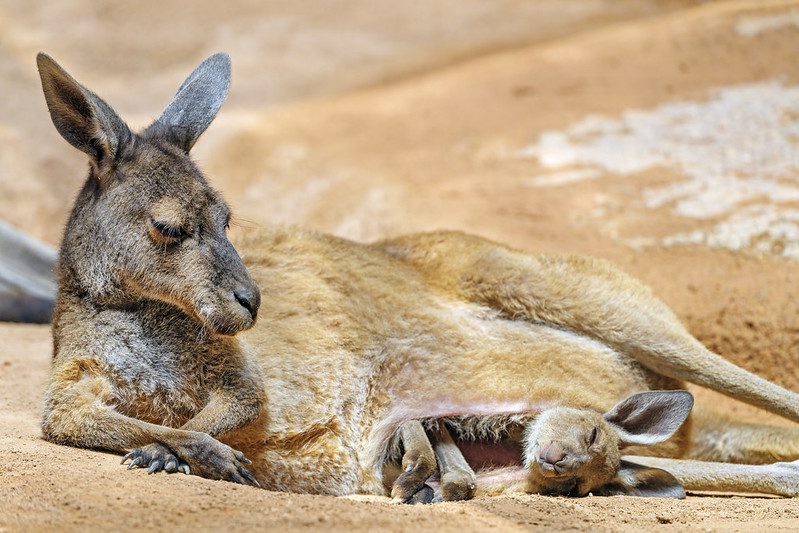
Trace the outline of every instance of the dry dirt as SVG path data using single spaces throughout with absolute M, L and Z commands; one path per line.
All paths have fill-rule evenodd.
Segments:
M 0 0 L 0 214 L 18 227 L 54 245 L 84 170 L 85 160 L 58 137 L 47 118 L 33 65 L 35 51 L 45 49 L 138 127 L 153 117 L 192 65 L 216 49 L 229 50 L 234 63 L 234 84 L 229 104 L 195 150 L 197 159 L 236 210 L 238 234 L 260 224 L 295 223 L 361 240 L 436 228 L 462 229 L 528 249 L 584 253 L 608 258 L 651 285 L 705 344 L 739 364 L 794 390 L 799 390 L 799 61 L 799 2 L 538 1 L 327 2 L 234 2 L 46 3 Z M 384 500 L 366 501 L 274 493 L 197 478 L 126 472 L 114 455 L 52 446 L 39 438 L 38 411 L 50 356 L 49 331 L 43 326 L 0 325 L 0 530 L 214 529 L 218 528 L 390 530 L 545 529 L 615 531 L 648 529 L 742 531 L 799 529 L 799 502 L 788 499 L 692 496 L 684 501 L 601 498 L 504 497 L 422 507 L 391 506 Z M 755 420 L 766 416 L 728 400 L 701 393 L 701 399 Z

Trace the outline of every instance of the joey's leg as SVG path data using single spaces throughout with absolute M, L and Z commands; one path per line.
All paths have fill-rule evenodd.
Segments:
M 436 472 L 436 457 L 430 442 L 422 425 L 418 420 L 410 420 L 403 423 L 399 429 L 400 438 L 404 448 L 404 454 L 402 460 L 402 473 L 394 483 L 391 492 L 392 499 L 410 503 L 431 503 L 433 496 L 433 490 L 425 483 Z
M 255 479 L 245 466 L 249 461 L 244 455 L 212 437 L 207 433 L 194 430 L 178 429 L 146 422 L 121 414 L 107 403 L 113 398 L 113 388 L 92 361 L 72 361 L 55 372 L 46 396 L 42 428 L 45 438 L 53 442 L 75 446 L 123 452 L 136 448 L 129 458 L 139 466 L 153 466 L 144 460 L 169 462 L 170 457 L 158 455 L 165 450 L 184 462 L 194 474 L 213 479 L 221 479 L 246 484 L 256 484 Z M 147 447 L 151 444 L 159 445 L 152 448 Z
M 476 475 L 463 456 L 443 422 L 433 430 L 433 447 L 438 463 L 441 481 L 441 497 L 446 501 L 453 501 L 473 499 L 476 486 Z
M 791 497 L 799 496 L 799 461 L 783 462 L 761 465 L 749 465 L 651 457 L 625 456 L 625 460 L 638 464 L 665 470 L 679 480 L 686 490 L 740 492 L 772 494 Z

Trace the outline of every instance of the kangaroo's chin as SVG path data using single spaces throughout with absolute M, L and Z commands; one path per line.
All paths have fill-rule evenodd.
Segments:
M 196 316 L 203 325 L 206 330 L 213 335 L 224 336 L 233 336 L 240 332 L 252 328 L 255 323 L 255 319 L 248 313 L 235 310 L 216 310 L 206 306 L 200 308 L 196 314 Z

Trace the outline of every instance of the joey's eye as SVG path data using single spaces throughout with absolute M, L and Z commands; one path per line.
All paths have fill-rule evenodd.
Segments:
M 598 428 L 594 427 L 591 433 L 588 441 L 588 445 L 589 447 L 594 444 L 597 438 L 598 434 Z
M 175 243 L 182 240 L 188 236 L 187 232 L 181 228 L 165 222 L 150 219 L 149 224 L 151 236 L 157 241 L 164 243 Z

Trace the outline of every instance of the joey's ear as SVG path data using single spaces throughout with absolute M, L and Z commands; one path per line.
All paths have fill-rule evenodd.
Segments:
M 215 117 L 227 95 L 231 79 L 231 65 L 229 56 L 224 53 L 218 53 L 203 61 L 188 77 L 179 88 L 175 96 L 155 122 L 144 131 L 145 135 L 161 137 L 188 152 Z
M 655 497 L 684 499 L 686 495 L 683 487 L 673 475 L 664 470 L 640 465 L 626 461 L 622 461 L 619 471 L 611 482 L 591 491 L 593 494 L 603 496 L 624 495 L 646 497 Z
M 132 140 L 132 134 L 126 124 L 120 119 L 109 105 L 74 79 L 50 57 L 40 52 L 37 56 L 37 64 L 46 101 L 53 123 L 62 137 L 75 147 L 89 155 L 95 165 L 99 168 L 114 161 L 126 144 Z
M 689 415 L 693 405 L 693 397 L 688 391 L 676 390 L 668 391 L 652 391 L 635 394 L 620 402 L 604 416 L 605 420 L 616 430 L 620 438 L 620 446 L 635 445 L 649 445 L 661 442 L 669 438 L 683 423 Z

